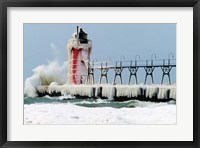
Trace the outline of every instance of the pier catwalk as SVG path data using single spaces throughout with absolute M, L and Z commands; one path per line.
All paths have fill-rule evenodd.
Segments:
M 163 84 L 164 77 L 167 76 L 168 78 L 169 84 L 171 84 L 171 79 L 170 75 L 171 69 L 176 67 L 176 59 L 151 59 L 153 60 L 148 60 L 120 61 L 114 61 L 96 62 L 98 61 L 89 62 L 87 65 L 88 70 L 88 74 L 86 75 L 82 75 L 81 77 L 87 76 L 86 83 L 89 84 L 95 84 L 94 74 L 95 70 L 100 70 L 100 75 L 99 84 L 103 83 L 102 82 L 102 79 L 105 78 L 107 84 L 109 83 L 108 80 L 108 71 L 110 70 L 114 70 L 114 79 L 112 83 L 112 84 L 116 84 L 116 78 L 117 76 L 120 77 L 120 83 L 123 84 L 123 80 L 122 82 L 123 76 L 123 71 L 124 69 L 128 69 L 129 71 L 129 76 L 128 83 L 130 86 L 131 79 L 134 75 L 136 84 L 138 84 L 137 75 L 138 68 L 139 69 L 144 69 L 145 73 L 145 77 L 144 84 L 146 84 L 147 78 L 149 76 L 151 77 L 152 83 L 153 85 L 154 83 L 153 73 L 155 68 L 160 68 L 162 71 L 162 75 L 161 84 Z

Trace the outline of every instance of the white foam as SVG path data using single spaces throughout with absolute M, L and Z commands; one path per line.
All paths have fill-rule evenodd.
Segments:
M 46 65 L 42 65 L 37 67 L 34 69 L 33 70 L 33 75 L 25 80 L 24 94 L 31 97 L 35 97 L 37 96 L 37 92 L 36 88 L 41 86 L 44 85 L 48 85 L 52 86 L 58 84 L 64 84 L 66 83 L 67 71 L 67 62 L 65 62 L 62 64 L 60 65 L 57 60 L 50 62 Z M 45 91 L 44 87 L 43 86 L 43 91 Z M 53 82 L 55 83 L 52 83 Z

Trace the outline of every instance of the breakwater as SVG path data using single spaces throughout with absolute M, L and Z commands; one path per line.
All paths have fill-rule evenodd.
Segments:
M 136 100 L 157 101 L 161 101 L 176 100 L 176 85 L 142 85 L 109 85 L 111 84 L 97 85 L 58 85 L 53 83 L 47 86 L 37 86 L 36 89 L 37 93 L 39 97 L 47 95 L 52 96 L 64 96 L 71 95 L 77 98 L 95 98 L 108 99 L 112 99 L 118 101 L 122 101 L 136 99 Z

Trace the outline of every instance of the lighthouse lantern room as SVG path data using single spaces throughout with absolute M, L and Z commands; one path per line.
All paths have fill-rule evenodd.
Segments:
M 90 60 L 90 56 L 92 48 L 92 41 L 87 38 L 87 33 L 82 30 L 82 28 L 81 27 L 79 31 L 79 27 L 77 25 L 77 30 L 73 35 L 73 36 L 68 42 L 67 48 L 68 52 L 68 66 L 67 83 L 70 84 L 81 84 L 85 83 L 87 75 L 88 67 Z

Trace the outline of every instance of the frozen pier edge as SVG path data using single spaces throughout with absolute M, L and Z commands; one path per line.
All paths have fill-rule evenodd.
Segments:
M 100 85 L 67 85 L 69 84 L 63 85 L 58 85 L 53 83 L 47 86 L 40 86 L 36 87 L 36 90 L 39 97 L 47 95 L 52 96 L 62 96 L 71 95 L 76 97 L 77 98 L 95 98 L 108 99 L 112 99 L 118 101 L 122 101 L 134 99 L 140 100 L 155 101 L 161 101 L 176 100 L 176 85 L 124 85 L 112 85 L 108 84 Z

